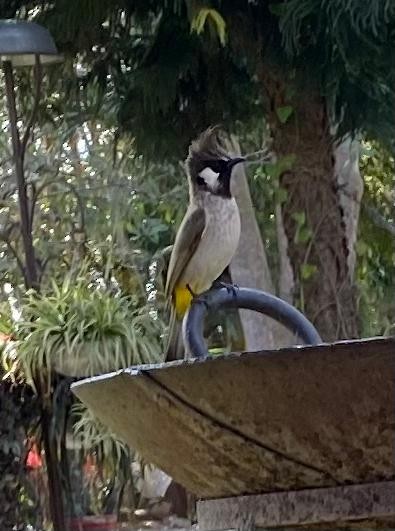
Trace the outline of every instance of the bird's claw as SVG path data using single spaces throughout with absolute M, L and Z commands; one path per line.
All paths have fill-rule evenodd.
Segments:
M 223 288 L 224 288 L 227 290 L 228 294 L 231 293 L 232 293 L 235 298 L 237 295 L 237 291 L 239 288 L 240 287 L 236 284 L 231 284 L 219 281 L 214 283 L 214 287 Z
M 211 309 L 209 304 L 204 296 L 199 296 L 195 298 L 194 297 L 193 303 L 195 303 L 204 304 L 207 310 Z
M 187 288 L 191 295 L 193 299 L 192 302 L 193 304 L 196 303 L 204 304 L 205 305 L 207 310 L 211 309 L 205 297 L 204 296 L 195 294 L 189 284 L 187 284 Z

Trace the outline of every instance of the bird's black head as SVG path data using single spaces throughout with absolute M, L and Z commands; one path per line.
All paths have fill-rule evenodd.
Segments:
M 189 153 L 186 164 L 193 191 L 207 191 L 215 195 L 231 198 L 230 183 L 233 167 L 245 159 L 241 157 L 231 157 L 226 149 L 218 127 L 210 127 L 199 136 L 197 140 L 193 141 L 189 149 Z

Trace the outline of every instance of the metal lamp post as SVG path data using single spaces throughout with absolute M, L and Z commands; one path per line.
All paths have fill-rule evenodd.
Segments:
M 40 97 L 42 77 L 42 65 L 59 61 L 61 57 L 48 30 L 37 24 L 29 21 L 3 20 L 0 24 L 0 58 L 4 74 L 13 150 L 13 155 L 21 221 L 21 231 L 25 256 L 25 264 L 24 273 L 26 288 L 37 288 L 38 282 L 37 268 L 31 232 L 31 223 L 29 209 L 29 201 L 24 173 L 24 157 L 30 134 L 36 118 Z M 35 88 L 33 109 L 22 136 L 20 133 L 17 123 L 18 118 L 16 105 L 13 67 L 34 67 Z
M 24 171 L 24 159 L 26 150 L 37 115 L 41 92 L 42 76 L 42 65 L 57 62 L 61 60 L 53 40 L 48 30 L 37 24 L 29 21 L 3 20 L 0 24 L 0 59 L 4 75 L 12 142 L 14 169 L 18 195 L 21 230 L 25 260 L 23 269 L 24 279 L 26 287 L 38 289 L 39 282 L 35 252 L 32 236 L 32 230 L 31 201 L 29 197 Z M 50 436 L 51 428 L 51 412 L 43 400 L 41 414 L 41 423 L 47 468 L 50 512 L 54 531 L 64 531 L 64 514 L 62 494 L 56 452 Z M 34 98 L 32 112 L 27 121 L 23 133 L 18 127 L 18 119 L 13 68 L 20 67 L 34 67 Z

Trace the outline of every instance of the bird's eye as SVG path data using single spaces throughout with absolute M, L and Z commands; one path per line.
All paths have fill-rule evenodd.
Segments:
M 206 182 L 204 178 L 200 176 L 198 176 L 197 179 L 197 184 L 201 186 L 204 185 L 206 185 Z
M 223 166 L 222 161 L 210 161 L 209 165 L 208 166 L 216 173 L 221 173 L 223 170 Z
M 212 170 L 215 173 L 219 174 L 223 172 L 225 168 L 226 164 L 226 161 L 217 159 L 218 160 L 215 160 L 211 159 L 204 162 L 202 165 L 204 168 L 208 168 Z

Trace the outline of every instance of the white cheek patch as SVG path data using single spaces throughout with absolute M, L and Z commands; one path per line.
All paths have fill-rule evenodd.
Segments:
M 219 173 L 214 172 L 211 168 L 207 167 L 206 166 L 199 174 L 200 177 L 204 179 L 207 185 L 210 189 L 215 190 L 218 186 L 218 181 Z

